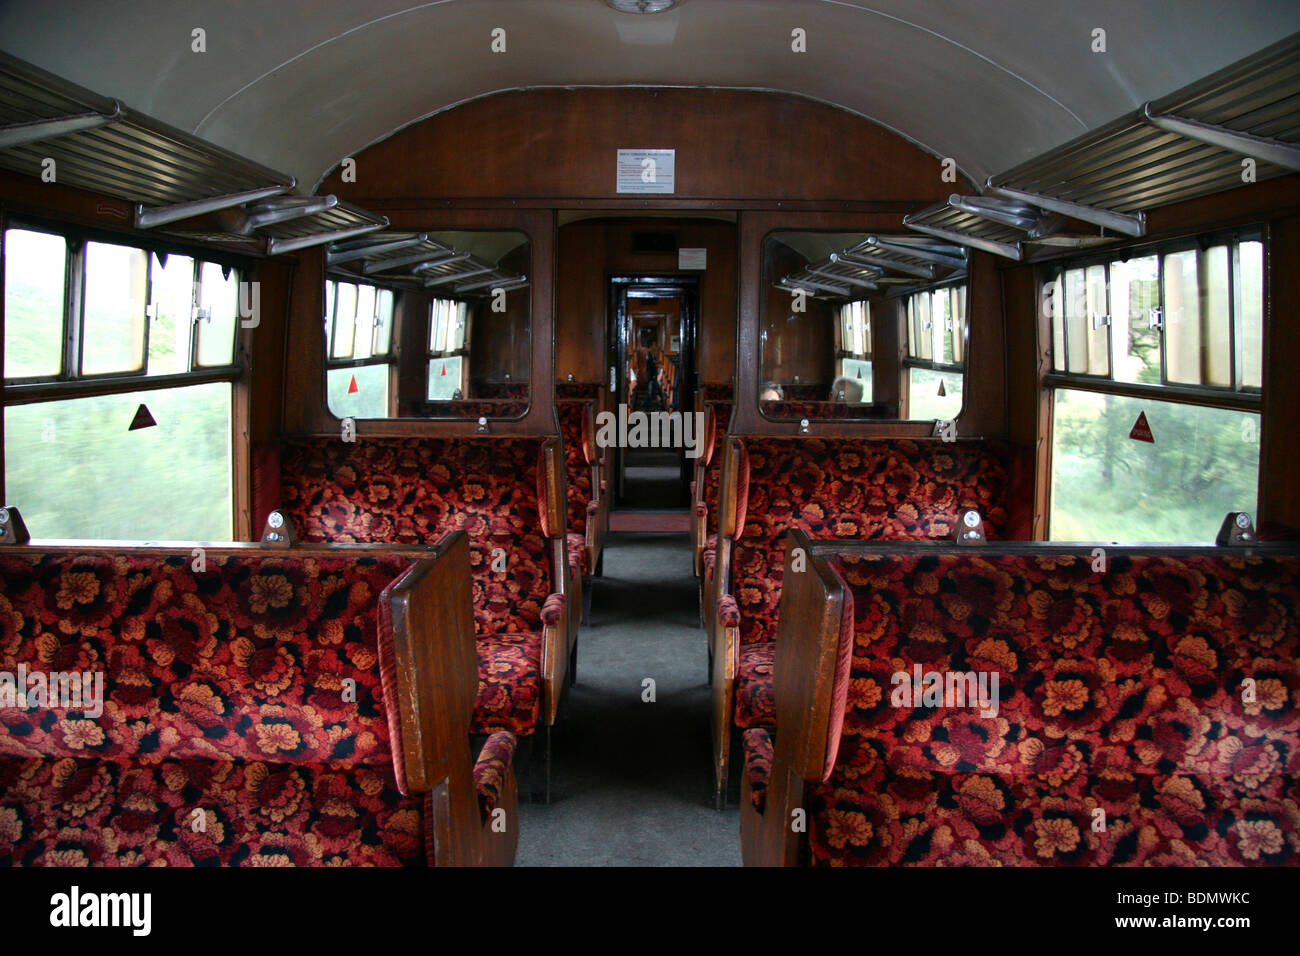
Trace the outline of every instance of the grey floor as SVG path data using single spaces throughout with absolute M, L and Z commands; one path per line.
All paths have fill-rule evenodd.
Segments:
M 624 470 L 621 506 L 631 509 L 685 508 L 687 504 L 687 493 L 681 470 L 682 452 L 677 449 L 624 449 L 622 453 Z
M 733 805 L 723 812 L 712 810 L 706 648 L 699 620 L 688 535 L 629 533 L 611 535 L 605 550 L 604 577 L 592 579 L 593 608 L 580 633 L 577 685 L 571 688 L 564 709 L 567 713 L 554 735 L 551 804 L 522 804 L 517 866 L 740 866 L 738 810 Z M 654 679 L 655 702 L 643 702 L 643 680 Z

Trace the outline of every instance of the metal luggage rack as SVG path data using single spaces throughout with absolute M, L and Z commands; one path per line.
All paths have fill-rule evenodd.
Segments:
M 0 167 L 134 203 L 133 226 L 250 252 L 274 255 L 384 229 L 389 221 L 331 196 L 293 196 L 296 178 L 251 161 L 0 51 Z
M 497 289 L 512 291 L 529 285 L 527 278 L 432 237 L 426 233 L 382 232 L 361 239 L 336 243 L 327 251 L 327 269 L 337 277 L 370 282 L 378 281 L 407 288 L 434 290 L 438 293 L 459 297 L 490 294 Z
M 871 235 L 858 244 L 831 254 L 827 257 L 777 281 L 776 286 L 791 291 L 801 290 L 819 299 L 849 299 L 884 290 L 891 294 L 903 294 L 931 283 L 963 277 L 966 271 L 966 249 L 961 245 L 942 245 L 912 237 L 883 237 Z
M 1026 258 L 1026 245 L 1087 246 L 1146 234 L 1146 210 L 1215 193 L 1300 170 L 1300 37 L 1299 33 L 1195 83 L 1159 99 L 1014 168 L 988 178 L 983 196 L 956 196 L 903 218 L 904 224 L 920 232 L 1014 259 Z

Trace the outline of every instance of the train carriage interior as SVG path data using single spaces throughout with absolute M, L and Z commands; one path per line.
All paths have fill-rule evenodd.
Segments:
M 43 3 L 0 4 L 0 864 L 33 872 L 65 866 L 990 867 L 1092 869 L 1295 866 L 1300 860 L 1300 377 L 1286 370 L 1300 333 L 1300 5 L 1272 0 L 1221 3 L 838 0 L 522 0 Z

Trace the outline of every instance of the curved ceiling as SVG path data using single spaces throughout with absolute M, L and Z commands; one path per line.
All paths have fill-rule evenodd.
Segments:
M 1101 0 L 1084 5 L 1026 0 L 949 0 L 921 4 L 899 0 L 687 0 L 668 13 L 643 16 L 616 13 L 599 0 L 366 0 L 362 3 L 333 0 L 134 0 L 129 5 L 90 0 L 11 0 L 0 6 L 0 47 L 21 58 L 271 167 L 295 174 L 302 188 L 317 183 L 339 160 L 413 122 L 472 98 L 512 89 L 552 86 L 672 85 L 777 90 L 804 95 L 853 111 L 905 136 L 936 156 L 951 157 L 976 183 L 1299 31 L 1300 4 L 1238 0 L 1227 10 L 1220 0 Z M 807 53 L 792 52 L 792 29 L 805 30 Z M 492 52 L 492 30 L 505 29 L 505 52 Z M 206 53 L 191 50 L 194 29 L 205 30 Z M 1106 52 L 1093 52 L 1095 29 L 1105 30 Z M 790 130 L 791 148 L 798 148 L 798 130 Z

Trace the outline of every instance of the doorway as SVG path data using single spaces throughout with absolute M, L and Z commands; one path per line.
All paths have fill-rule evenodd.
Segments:
M 695 346 L 698 300 L 698 278 L 691 276 L 618 276 L 610 279 L 610 364 L 615 371 L 616 409 L 624 405 L 629 413 L 678 413 L 683 416 L 693 413 L 696 383 Z M 618 447 L 614 448 L 615 490 L 613 505 L 616 510 L 679 510 L 688 507 L 692 459 L 687 458 L 685 447 Z

